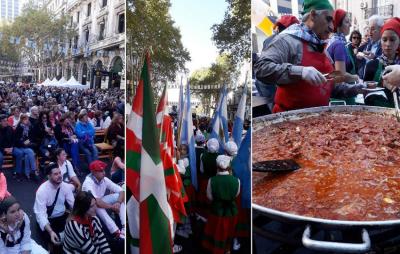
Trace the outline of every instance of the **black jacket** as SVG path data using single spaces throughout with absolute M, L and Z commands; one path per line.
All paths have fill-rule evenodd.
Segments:
M 3 154 L 5 148 L 9 148 L 14 147 L 15 143 L 15 136 L 12 127 L 8 126 L 4 128 L 0 128 L 0 150 Z

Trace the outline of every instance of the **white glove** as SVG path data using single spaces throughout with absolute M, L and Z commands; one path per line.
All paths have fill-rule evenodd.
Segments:
M 178 160 L 178 164 L 177 167 L 178 165 L 178 170 L 180 174 L 184 175 L 186 171 L 186 167 L 184 165 L 184 160 L 182 159 L 180 160 Z
M 183 160 L 184 166 L 185 168 L 189 166 L 189 162 L 188 158 L 184 158 Z
M 390 65 L 392 66 L 388 66 L 385 68 L 385 72 L 390 71 L 390 72 L 386 74 L 382 77 L 385 83 L 387 83 L 392 86 L 399 87 L 400 85 L 400 65 Z
M 313 85 L 320 85 L 327 82 L 326 78 L 316 69 L 313 67 L 303 67 L 302 74 L 302 79 L 312 84 Z

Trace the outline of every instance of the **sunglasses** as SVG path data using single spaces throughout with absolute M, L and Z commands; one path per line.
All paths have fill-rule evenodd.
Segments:
M 352 37 L 352 39 L 358 39 L 358 40 L 362 38 L 358 37 Z

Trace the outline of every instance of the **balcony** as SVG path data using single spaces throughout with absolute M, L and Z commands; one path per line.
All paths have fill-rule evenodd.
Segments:
M 394 7 L 393 4 L 388 5 L 380 6 L 377 7 L 365 9 L 364 18 L 365 19 L 367 19 L 373 15 L 377 15 L 387 18 L 393 17 L 393 11 Z

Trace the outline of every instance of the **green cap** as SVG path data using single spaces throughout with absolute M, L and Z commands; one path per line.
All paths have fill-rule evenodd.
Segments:
M 303 5 L 303 14 L 310 12 L 312 9 L 317 10 L 334 10 L 334 9 L 331 4 L 328 0 L 304 0 Z

